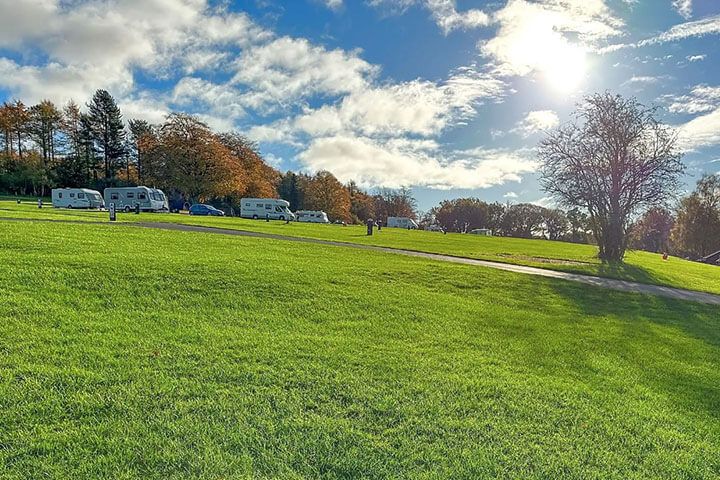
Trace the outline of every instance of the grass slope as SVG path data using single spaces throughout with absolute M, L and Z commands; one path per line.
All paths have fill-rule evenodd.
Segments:
M 485 269 L 333 247 L 119 226 L 0 222 L 0 477 L 5 478 L 450 478 L 716 478 L 720 473 L 720 314 L 716 307 L 595 289 L 585 286 Z
M 293 236 L 399 248 L 539 267 L 544 268 L 633 281 L 649 284 L 663 285 L 720 294 L 720 268 L 672 257 L 669 261 L 663 261 L 661 255 L 640 251 L 627 252 L 625 263 L 618 265 L 612 265 L 600 262 L 596 257 L 597 248 L 593 246 L 563 242 L 454 234 L 444 235 L 436 232 L 414 231 L 387 228 L 369 238 L 365 233 L 365 227 L 294 223 L 254 221 L 236 218 L 214 218 L 172 214 L 144 214 L 138 215 L 119 213 L 119 222 L 149 221 L 186 224 L 255 231 Z M 16 205 L 12 202 L 0 202 L 0 217 L 14 217 L 106 221 L 108 213 L 46 208 L 41 210 L 31 204 Z

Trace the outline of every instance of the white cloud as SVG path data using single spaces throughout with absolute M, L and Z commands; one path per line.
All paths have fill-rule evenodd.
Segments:
M 460 30 L 471 29 L 489 25 L 491 21 L 490 17 L 484 12 L 478 9 L 472 9 L 461 12 L 457 10 L 456 0 L 370 0 L 369 3 L 376 7 L 383 7 L 399 13 L 404 11 L 411 6 L 418 4 L 422 4 L 430 12 L 433 19 L 443 32 L 446 35 L 455 30 Z
M 687 95 L 667 95 L 661 98 L 665 103 L 669 103 L 669 111 L 676 113 L 696 114 L 710 111 L 720 107 L 720 86 L 710 86 L 705 84 L 701 84 L 693 87 Z
M 377 68 L 359 57 L 359 51 L 328 50 L 312 44 L 305 39 L 282 37 L 271 42 L 246 49 L 242 54 L 236 66 L 237 73 L 230 83 L 237 85 L 247 85 L 252 87 L 251 91 L 244 95 L 243 103 L 257 109 L 278 106 L 314 95 L 337 95 L 353 92 L 367 87 L 371 78 L 378 72 Z
M 86 65 L 77 65 L 66 66 L 55 62 L 40 66 L 32 66 L 20 65 L 11 60 L 0 57 L 0 84 L 11 91 L 13 95 L 18 97 L 28 104 L 36 103 L 43 99 L 51 99 L 59 103 L 64 103 L 71 99 L 81 101 L 87 98 L 98 88 L 105 88 L 121 95 L 129 94 L 133 86 L 133 78 L 131 73 L 122 67 L 118 67 Z
M 215 84 L 211 82 L 200 78 L 192 77 L 183 77 L 175 86 L 172 93 L 172 99 L 173 103 L 186 107 L 191 106 L 197 102 L 202 102 L 207 109 L 215 115 L 235 119 L 243 117 L 246 113 L 241 101 L 241 93 L 233 87 L 226 84 Z
M 510 191 L 503 195 L 503 198 L 512 199 L 516 199 L 518 198 L 518 194 L 516 192 Z
M 427 145 L 421 144 L 419 148 L 409 141 L 399 143 L 383 142 L 363 137 L 336 136 L 317 139 L 297 157 L 311 171 L 329 169 L 342 181 L 356 180 L 361 186 L 370 187 L 381 185 L 391 187 L 406 185 L 426 186 L 432 188 L 483 188 L 512 181 L 520 181 L 522 174 L 534 171 L 537 165 L 528 151 L 489 150 L 479 149 L 452 152 L 445 158 L 437 151 L 427 151 Z
M 640 85 L 646 85 L 657 84 L 662 80 L 670 78 L 664 75 L 656 76 L 651 76 L 635 75 L 630 78 L 621 84 L 621 86 Z
M 679 143 L 681 147 L 686 150 L 696 150 L 702 148 L 720 145 L 720 106 L 707 114 L 701 115 L 680 126 L 679 127 Z
M 692 16 L 692 0 L 673 0 L 672 5 L 683 18 L 688 19 Z
M 343 0 L 323 0 L 323 2 L 328 8 L 332 10 L 336 10 L 340 9 L 343 5 Z
M 559 117 L 553 110 L 541 110 L 539 111 L 532 111 L 527 114 L 525 118 L 516 123 L 516 126 L 510 132 L 517 133 L 526 138 L 536 133 L 546 131 L 556 127 L 559 125 Z
M 293 128 L 314 136 L 352 132 L 368 135 L 388 135 L 395 136 L 409 134 L 432 136 L 441 133 L 445 128 L 474 114 L 476 105 L 485 101 L 497 101 L 505 95 L 508 87 L 504 82 L 487 74 L 466 68 L 456 71 L 446 82 L 439 84 L 424 80 L 419 80 L 365 89 L 346 95 L 337 105 L 328 105 L 309 111 L 295 119 Z
M 707 55 L 703 54 L 701 55 L 691 55 L 686 57 L 686 59 L 690 62 L 694 62 L 703 61 L 706 59 Z
M 701 37 L 709 35 L 715 35 L 720 33 L 720 14 L 695 21 L 687 22 L 673 26 L 668 30 L 656 36 L 641 41 L 636 43 L 620 44 L 611 45 L 597 50 L 600 53 L 606 53 L 628 48 L 635 48 L 658 44 L 667 43 L 694 37 Z
M 23 2 L 0 0 L 0 48 L 23 51 L 30 48 L 38 49 L 48 60 L 43 64 L 19 67 L 29 76 L 28 82 L 16 82 L 13 77 L 0 76 L 0 85 L 29 101 L 41 98 L 63 101 L 71 97 L 78 99 L 88 98 L 96 88 L 104 88 L 121 97 L 134 88 L 134 71 L 139 67 L 161 77 L 174 64 L 184 64 L 189 71 L 212 65 L 211 47 L 227 46 L 246 47 L 253 42 L 266 40 L 270 33 L 256 26 L 245 14 L 231 13 L 210 7 L 206 0 L 128 0 L 112 2 L 93 0 L 66 2 L 58 0 L 35 0 Z M 5 69 L 13 69 L 5 58 Z

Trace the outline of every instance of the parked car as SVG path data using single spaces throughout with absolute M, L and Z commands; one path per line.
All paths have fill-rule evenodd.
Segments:
M 443 232 L 443 228 L 440 225 L 434 224 L 426 227 L 425 228 L 426 231 L 441 232 Z
M 488 229 L 480 228 L 482 229 L 474 229 L 469 232 L 470 234 L 486 236 L 492 236 L 492 230 Z
M 58 188 L 51 191 L 52 204 L 54 208 L 66 208 L 71 209 L 75 208 L 88 209 L 102 209 L 105 205 L 102 197 L 98 191 L 84 188 Z
M 289 209 L 289 202 L 281 199 L 253 198 L 243 198 L 241 201 L 241 218 L 263 219 L 267 218 L 275 220 L 286 220 L 295 221 L 295 215 Z
M 189 209 L 189 214 L 192 215 L 217 216 L 225 216 L 224 212 L 210 205 L 202 204 L 193 204 Z

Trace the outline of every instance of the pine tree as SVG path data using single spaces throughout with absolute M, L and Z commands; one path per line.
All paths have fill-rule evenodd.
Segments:
M 125 139 L 126 137 L 121 112 L 114 99 L 106 90 L 97 90 L 88 106 L 89 110 L 88 117 L 94 140 L 98 150 L 102 155 L 106 183 L 111 183 L 122 166 L 126 147 Z

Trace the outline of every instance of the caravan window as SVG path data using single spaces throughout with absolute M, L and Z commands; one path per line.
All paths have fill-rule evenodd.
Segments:
M 73 198 L 74 198 L 75 194 L 74 193 L 70 193 L 70 197 Z
M 263 208 L 264 205 L 261 203 L 257 203 L 256 206 L 258 208 Z
M 62 198 L 63 197 L 62 192 L 58 192 L 58 198 Z
M 119 196 L 118 198 L 118 193 L 111 193 L 111 197 L 110 195 L 111 200 L 118 200 Z
M 134 192 L 127 192 L 126 197 L 129 199 L 134 198 Z
M 276 212 L 283 212 L 283 209 L 282 211 L 281 207 L 276 206 L 275 209 Z
M 85 198 L 85 194 L 81 192 L 82 193 L 78 193 L 78 198 L 80 199 Z
M 270 204 L 266 204 L 265 207 L 266 210 L 272 210 L 272 205 Z
M 146 198 L 146 197 L 145 193 L 138 193 L 138 199 L 143 200 L 147 199 Z

